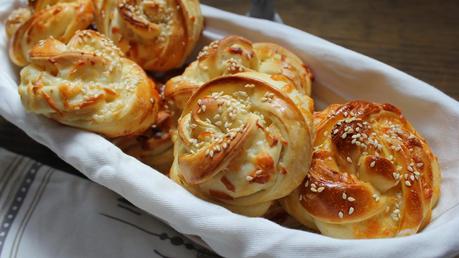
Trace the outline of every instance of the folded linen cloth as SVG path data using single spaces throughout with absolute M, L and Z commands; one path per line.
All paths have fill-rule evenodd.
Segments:
M 25 157 L 17 155 L 0 148 L 0 257 L 18 258 L 23 257 L 49 258 L 57 257 L 217 257 L 217 255 L 195 244 L 188 239 L 147 213 L 137 208 L 115 193 L 88 180 L 68 174 L 44 165 Z
M 457 132 L 459 121 L 459 103 L 427 84 L 375 60 L 336 45 L 304 32 L 281 24 L 236 15 L 203 5 L 202 10 L 206 20 L 206 25 L 201 44 L 232 34 L 238 34 L 255 42 L 266 41 L 277 43 L 291 50 L 312 67 L 316 77 L 313 87 L 313 95 L 319 109 L 330 103 L 340 103 L 352 99 L 361 99 L 380 102 L 389 102 L 397 106 L 427 140 L 440 161 L 443 175 L 441 199 L 433 214 L 433 221 L 422 233 L 413 236 L 387 239 L 359 240 L 339 240 L 312 233 L 284 228 L 262 218 L 250 218 L 234 214 L 223 208 L 198 199 L 158 172 L 127 155 L 101 136 L 61 125 L 42 117 L 26 113 L 21 105 L 17 90 L 17 71 L 7 58 L 7 41 L 3 31 L 3 24 L 0 24 L 0 79 L 0 114 L 23 130 L 33 138 L 53 150 L 63 159 L 93 180 L 115 191 L 137 206 L 162 219 L 181 233 L 200 236 L 212 249 L 223 256 L 236 257 L 356 257 L 383 257 L 394 256 L 431 257 L 451 257 L 459 253 L 459 239 L 456 233 L 459 229 L 459 178 L 459 139 Z M 14 5 L 11 1 L 0 2 L 0 17 L 3 21 Z

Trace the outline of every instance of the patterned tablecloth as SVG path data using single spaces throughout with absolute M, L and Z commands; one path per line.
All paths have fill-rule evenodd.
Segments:
M 124 199 L 111 191 L 88 180 L 74 176 L 41 164 L 28 158 L 0 149 L 0 258 L 59 257 L 217 257 L 216 255 L 197 245 L 171 228 L 150 215 L 132 205 Z

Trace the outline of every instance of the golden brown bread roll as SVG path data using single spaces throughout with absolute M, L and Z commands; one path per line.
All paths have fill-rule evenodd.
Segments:
M 165 174 L 168 174 L 173 161 L 173 145 L 172 138 L 174 131 L 176 121 L 174 121 L 170 111 L 163 106 L 162 105 L 158 115 L 157 122 L 140 135 L 127 136 L 116 138 L 113 142 L 126 153 L 138 159 L 144 163 L 152 167 Z
M 19 93 L 23 104 L 28 111 L 44 115 L 64 124 L 85 129 L 113 137 L 141 133 L 154 123 L 157 116 L 159 97 L 154 84 L 140 67 L 132 61 L 124 57 L 120 50 L 108 39 L 96 32 L 87 30 L 77 32 L 67 45 L 53 38 L 39 42 L 30 52 L 30 64 L 21 70 L 20 77 Z
M 94 8 L 91 0 L 66 0 L 62 1 L 54 0 L 36 0 L 33 9 L 26 8 L 22 8 L 13 12 L 8 19 L 6 26 L 7 33 L 11 38 L 9 49 L 9 54 L 12 61 L 19 66 L 26 66 L 29 62 L 29 58 L 28 54 L 34 45 L 41 40 L 53 37 L 58 40 L 67 43 L 76 31 L 87 28 L 93 20 L 94 14 Z
M 287 212 L 308 227 L 318 230 L 325 235 L 341 238 L 374 238 L 414 234 L 430 222 L 431 212 L 439 197 L 440 172 L 438 162 L 427 143 L 416 131 L 396 107 L 389 104 L 378 104 L 361 101 L 353 101 L 342 105 L 335 104 L 314 115 L 315 133 L 313 160 L 308 175 L 300 186 L 290 195 L 281 201 Z
M 300 103 L 295 103 L 283 90 L 290 81 L 286 80 L 274 80 L 264 73 L 249 72 L 218 78 L 205 84 L 197 90 L 185 107 L 178 123 L 178 134 L 174 149 L 174 161 L 170 174 L 171 178 L 199 197 L 222 205 L 235 212 L 251 216 L 260 216 L 266 213 L 274 201 L 287 195 L 300 184 L 306 174 L 311 157 L 310 130 L 306 120 L 310 117 L 303 114 L 299 107 Z
M 223 75 L 228 75 L 248 71 L 257 71 L 273 75 L 282 75 L 292 81 L 291 85 L 300 93 L 306 95 L 310 95 L 311 89 L 311 82 L 313 78 L 311 71 L 299 58 L 289 51 L 275 44 L 269 43 L 257 43 L 253 44 L 247 39 L 237 36 L 228 36 L 220 40 L 212 42 L 201 51 L 196 60 L 188 66 L 182 75 L 172 78 L 167 82 L 165 90 L 165 98 L 179 110 L 182 110 L 186 102 L 193 92 L 203 84 L 208 81 Z
M 96 18 L 97 27 L 99 31 L 107 36 L 115 42 L 128 57 L 136 62 L 142 67 L 147 70 L 158 71 L 166 71 L 181 66 L 191 52 L 198 40 L 203 27 L 203 21 L 198 0 L 181 0 L 173 1 L 169 0 L 165 1 L 153 0 L 95 0 L 99 15 Z

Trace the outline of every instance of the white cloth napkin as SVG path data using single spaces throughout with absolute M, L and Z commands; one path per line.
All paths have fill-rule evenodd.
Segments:
M 428 141 L 439 158 L 443 174 L 442 193 L 439 204 L 434 211 L 432 223 L 420 234 L 401 238 L 362 240 L 339 240 L 312 233 L 284 228 L 262 218 L 250 218 L 234 214 L 223 208 L 198 199 L 161 174 L 122 152 L 101 136 L 60 125 L 43 117 L 25 113 L 16 90 L 17 72 L 8 60 L 5 35 L 1 26 L 0 55 L 0 114 L 15 124 L 36 140 L 50 148 L 62 158 L 95 181 L 115 191 L 139 207 L 151 213 L 165 221 L 178 231 L 185 234 L 198 235 L 220 255 L 234 257 L 335 257 L 386 257 L 391 256 L 430 257 L 450 257 L 459 253 L 459 215 L 459 161 L 459 140 L 457 129 L 459 122 L 459 103 L 427 84 L 375 60 L 333 44 L 304 32 L 281 24 L 235 15 L 202 5 L 202 10 L 207 22 L 202 43 L 230 34 L 237 34 L 248 38 L 253 41 L 268 41 L 278 43 L 293 51 L 311 66 L 316 76 L 312 91 L 319 108 L 327 104 L 341 102 L 352 99 L 362 99 L 380 102 L 389 102 L 399 107 L 405 115 Z M 11 2 L 0 4 L 0 17 L 4 17 L 12 7 Z
M 198 246 L 183 236 L 145 212 L 137 208 L 115 193 L 88 180 L 71 175 L 61 171 L 50 168 L 30 159 L 12 153 L 0 148 L 0 257 L 8 258 L 24 258 L 97 257 L 123 258 L 132 257 L 217 257 L 215 254 Z

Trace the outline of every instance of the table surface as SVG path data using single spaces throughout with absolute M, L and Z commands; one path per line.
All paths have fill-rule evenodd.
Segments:
M 286 24 L 300 29 L 379 60 L 431 84 L 457 100 L 459 99 L 459 23 L 459 1 L 453 0 L 432 1 L 428 0 L 389 0 L 379 1 L 357 0 L 282 0 L 275 3 L 276 9 Z M 82 175 L 60 159 L 45 147 L 35 142 L 14 126 L 0 118 L 0 146 L 13 151 L 33 158 L 48 165 L 79 175 Z M 243 14 L 247 13 L 250 8 L 250 0 L 201 0 L 202 3 L 236 13 Z

